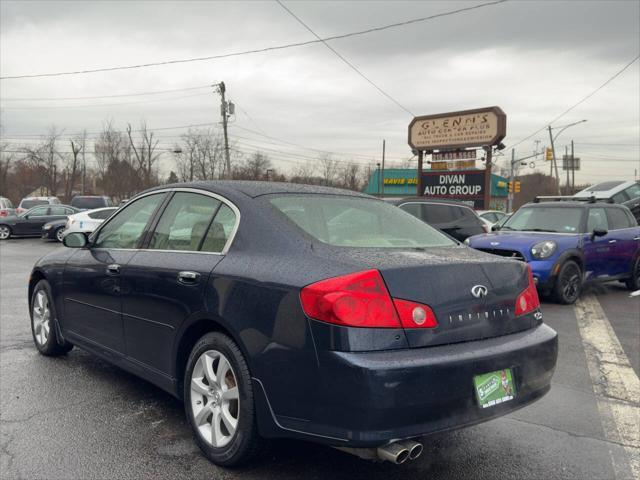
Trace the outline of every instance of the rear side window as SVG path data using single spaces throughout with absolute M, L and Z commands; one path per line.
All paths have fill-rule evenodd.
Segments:
M 630 220 L 625 211 L 619 208 L 608 208 L 607 211 L 609 228 L 612 230 L 623 229 L 628 228 L 632 226 Z
M 422 219 L 421 206 L 420 204 L 416 203 L 407 203 L 409 204 L 404 204 L 400 206 L 401 209 L 414 216 L 414 217 Z
M 101 219 L 103 220 L 109 218 L 115 211 L 115 209 L 111 210 L 102 210 L 88 213 L 88 216 L 93 219 Z
M 617 194 L 613 195 L 613 197 L 612 198 L 615 203 L 623 203 L 628 200 L 629 200 L 629 198 L 625 192 L 626 191 L 622 191 Z
M 604 208 L 592 208 L 589 209 L 587 225 L 587 232 L 592 232 L 595 230 L 609 230 L 609 226 L 606 214 Z
M 100 197 L 74 197 L 71 202 L 71 205 L 77 208 L 82 209 L 94 209 L 103 207 L 110 206 L 110 202 L 108 202 L 106 198 Z
M 212 252 L 222 252 L 235 227 L 236 221 L 236 216 L 232 209 L 226 205 L 222 204 L 213 221 L 209 229 L 202 245 L 201 251 Z
M 147 225 L 151 217 L 163 199 L 165 195 L 161 193 L 159 194 L 154 194 L 143 197 L 129 204 L 121 210 L 100 230 L 94 244 L 95 248 L 136 248 Z
M 51 206 L 49 210 L 49 215 L 60 216 L 68 215 L 74 212 L 64 207 L 60 206 Z
M 164 211 L 154 231 L 149 244 L 148 249 L 191 251 L 198 251 L 213 217 L 221 205 L 220 201 L 212 197 L 194 193 L 184 192 L 176 192 Z
M 40 207 L 34 208 L 28 212 L 28 216 L 31 217 L 36 217 L 47 216 L 48 214 L 49 209 L 50 208 L 42 206 L 44 207 Z
M 462 215 L 458 208 L 452 206 L 446 205 L 426 204 L 422 204 L 422 219 L 428 223 L 435 224 L 443 224 L 450 223 L 463 216 Z

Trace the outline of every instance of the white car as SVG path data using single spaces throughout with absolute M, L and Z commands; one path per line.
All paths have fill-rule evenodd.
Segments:
M 494 210 L 478 210 L 476 212 L 483 222 L 488 226 L 489 230 L 494 225 L 504 218 L 507 214 L 505 212 Z
M 96 209 L 83 211 L 69 216 L 65 228 L 64 233 L 65 237 L 69 232 L 77 232 L 92 233 L 103 221 L 111 216 L 117 209 L 117 207 L 105 207 Z

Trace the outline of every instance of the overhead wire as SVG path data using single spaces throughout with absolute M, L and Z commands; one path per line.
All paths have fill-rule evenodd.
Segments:
M 141 96 L 158 95 L 162 94 L 196 90 L 213 87 L 211 85 L 205 85 L 201 86 L 198 86 L 182 88 L 162 90 L 151 91 L 131 93 L 107 95 L 95 96 L 62 97 L 2 97 L 1 101 L 60 101 L 79 100 L 96 99 L 111 98 L 128 97 Z

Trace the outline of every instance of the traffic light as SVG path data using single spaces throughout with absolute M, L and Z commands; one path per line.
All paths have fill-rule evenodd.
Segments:
M 508 193 L 513 193 L 513 182 L 508 182 Z
M 521 191 L 521 182 L 519 181 L 515 181 L 515 192 L 518 193 Z
M 548 161 L 552 161 L 553 159 L 553 150 L 550 148 L 546 148 L 545 151 L 545 160 Z
M 508 185 L 508 193 L 519 193 L 521 190 L 521 182 L 519 181 L 515 181 L 513 182 L 509 182 Z

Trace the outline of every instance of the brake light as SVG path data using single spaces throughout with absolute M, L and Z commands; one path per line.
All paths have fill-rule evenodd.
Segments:
M 8 210 L 6 210 L 2 209 L 1 211 L 0 209 L 0 217 L 3 217 L 8 216 Z
M 437 327 L 438 324 L 434 313 L 429 306 L 426 305 L 400 299 L 394 299 L 393 301 L 400 318 L 401 323 L 404 328 L 432 328 Z
M 424 305 L 397 299 L 392 299 L 378 270 L 367 270 L 321 281 L 310 285 L 303 288 L 300 295 L 302 307 L 306 315 L 317 320 L 340 325 L 354 327 L 383 328 L 416 328 L 434 326 L 435 318 L 430 308 Z
M 538 294 L 535 285 L 532 272 L 530 265 L 527 265 L 528 275 L 528 286 L 524 291 L 520 293 L 516 300 L 515 311 L 515 315 L 518 316 L 531 312 L 539 308 L 540 304 Z

